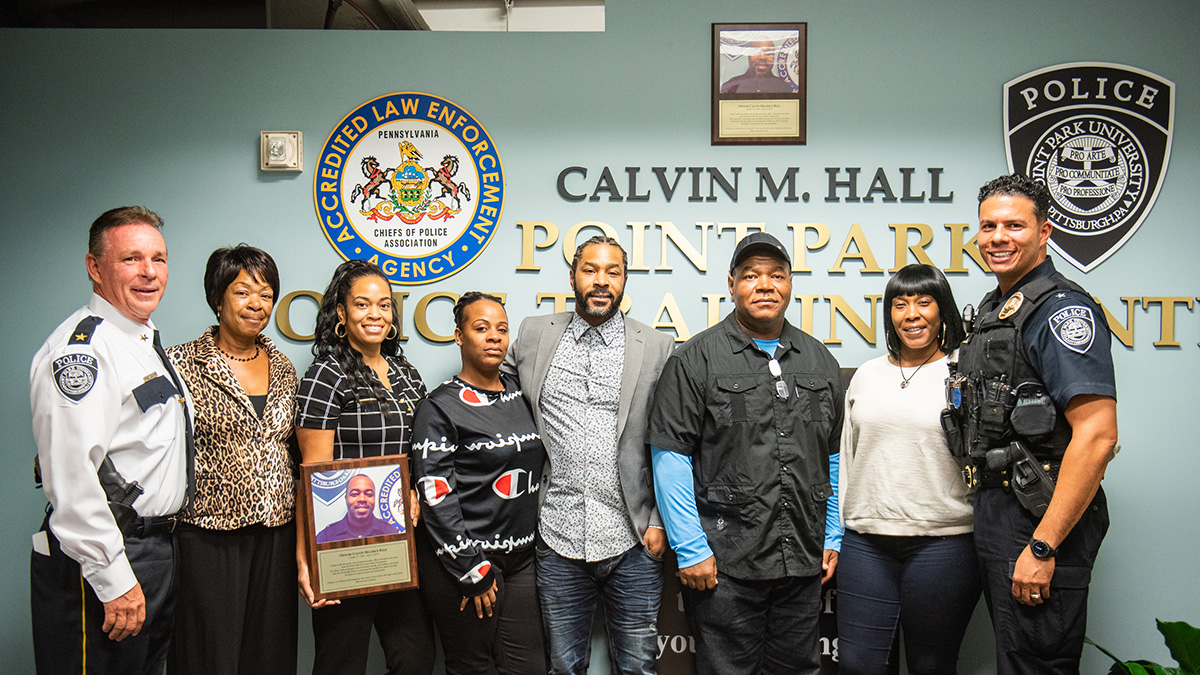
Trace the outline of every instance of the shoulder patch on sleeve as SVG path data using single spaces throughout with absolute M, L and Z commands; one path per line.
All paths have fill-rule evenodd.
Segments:
M 1081 354 L 1086 353 L 1092 345 L 1095 334 L 1095 320 L 1091 309 L 1084 306 L 1074 305 L 1060 309 L 1049 318 L 1048 323 L 1055 338 L 1064 346 L 1071 350 Z
M 70 353 L 55 359 L 52 364 L 52 374 L 56 385 L 61 394 L 73 401 L 78 401 L 85 397 L 94 387 L 98 375 L 97 360 L 93 355 L 82 353 Z
M 96 327 L 104 320 L 100 317 L 96 316 L 89 316 L 81 320 L 72 333 L 68 341 L 68 345 L 90 344 L 91 339 Z

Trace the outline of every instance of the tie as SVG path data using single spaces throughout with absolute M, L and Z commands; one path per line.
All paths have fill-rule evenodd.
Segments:
M 184 403 L 184 412 L 186 436 L 186 465 L 187 487 L 185 501 L 181 511 L 186 509 L 193 499 L 195 486 L 195 451 L 192 424 Z M 170 360 L 161 344 L 159 332 L 155 329 L 153 337 L 153 346 L 177 390 L 180 394 L 180 400 L 183 401 L 183 388 L 180 380 Z

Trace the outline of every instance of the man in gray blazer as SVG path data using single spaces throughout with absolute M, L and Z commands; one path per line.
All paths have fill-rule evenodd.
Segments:
M 655 673 L 658 605 L 662 594 L 662 561 L 667 542 L 655 502 L 649 453 L 644 440 L 650 396 L 673 345 L 672 338 L 624 315 L 619 310 L 627 277 L 627 255 L 615 239 L 596 236 L 577 247 L 570 275 L 576 311 L 526 318 L 511 346 L 502 369 L 518 374 L 549 456 L 550 476 L 539 519 L 537 578 L 553 673 L 584 675 L 589 667 L 592 620 L 598 600 L 604 603 L 614 673 Z

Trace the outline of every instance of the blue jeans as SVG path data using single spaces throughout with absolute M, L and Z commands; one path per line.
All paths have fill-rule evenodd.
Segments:
M 821 606 L 821 575 L 764 580 L 747 580 L 731 577 L 720 572 L 718 564 L 717 586 L 705 592 L 683 587 L 683 600 L 692 632 L 696 639 L 696 666 L 698 675 L 719 675 L 797 673 L 816 675 L 820 670 L 819 617 Z
M 902 629 L 908 671 L 913 674 L 955 674 L 960 643 L 980 595 L 980 582 L 974 540 L 971 534 L 948 536 L 893 536 L 862 534 L 847 528 L 837 566 L 838 598 L 837 602 L 839 671 L 847 675 L 881 674 L 886 672 L 892 644 L 898 624 Z
M 614 674 L 655 674 L 657 619 L 662 591 L 662 560 L 651 557 L 640 543 L 618 556 L 595 562 L 566 558 L 555 552 L 539 537 L 537 545 L 537 583 L 552 673 L 556 675 L 586 675 L 590 661 L 591 632 L 597 600 L 603 601 L 611 662 Z

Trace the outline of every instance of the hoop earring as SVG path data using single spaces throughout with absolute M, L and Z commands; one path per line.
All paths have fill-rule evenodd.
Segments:
M 944 321 L 941 324 L 938 335 L 937 342 L 938 348 L 944 350 L 945 348 L 945 343 L 946 325 Z
M 343 322 L 340 321 L 334 326 L 333 331 L 334 335 L 339 338 L 346 338 L 346 328 Z M 337 332 L 338 327 L 342 327 L 343 331 L 340 335 Z
M 389 332 L 385 339 L 392 340 L 398 338 L 399 333 L 397 328 L 395 324 L 391 324 Z

